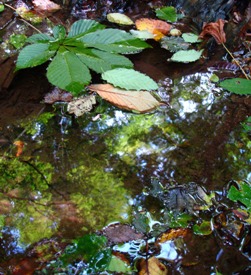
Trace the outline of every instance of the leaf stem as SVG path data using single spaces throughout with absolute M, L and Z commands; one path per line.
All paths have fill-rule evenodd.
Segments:
M 231 57 L 233 60 L 239 67 L 246 78 L 247 79 L 249 80 L 250 79 L 247 74 L 246 74 L 244 70 L 238 61 L 239 60 L 236 60 L 234 56 L 232 54 L 228 49 L 224 43 L 222 43 L 222 45 Z

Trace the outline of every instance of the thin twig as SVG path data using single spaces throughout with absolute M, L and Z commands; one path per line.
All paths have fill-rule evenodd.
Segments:
M 224 43 L 222 43 L 222 45 L 228 53 L 232 58 L 233 60 L 239 67 L 246 78 L 247 79 L 249 80 L 250 79 L 247 74 L 246 74 L 244 70 L 238 61 L 239 60 L 236 60 L 234 56 L 232 54 L 228 49 Z
M 25 19 L 21 18 L 20 20 L 27 24 L 27 25 L 35 30 L 40 33 L 42 33 L 42 32 L 27 21 Z M 18 13 L 15 8 L 14 8 L 11 6 L 7 4 L 3 4 L 6 6 L 16 12 L 17 12 L 17 15 Z

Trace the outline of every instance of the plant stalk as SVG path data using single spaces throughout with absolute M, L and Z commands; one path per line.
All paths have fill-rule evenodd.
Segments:
M 234 56 L 232 54 L 228 49 L 224 43 L 222 43 L 222 45 L 234 61 L 239 67 L 246 78 L 247 79 L 249 80 L 250 79 L 247 74 L 246 74 L 244 70 L 238 61 L 239 60 L 236 60 Z

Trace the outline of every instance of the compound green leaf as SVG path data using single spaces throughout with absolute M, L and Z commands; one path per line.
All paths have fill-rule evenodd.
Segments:
M 66 30 L 65 29 L 62 25 L 58 25 L 54 27 L 53 30 L 53 35 L 55 38 L 56 39 L 61 39 L 65 38 L 66 34 Z
M 202 54 L 203 50 L 198 51 L 194 50 L 183 50 L 176 52 L 170 59 L 170 61 L 179 62 L 187 63 L 196 61 L 196 60 L 200 59 L 200 58 Z
M 146 75 L 132 69 L 118 68 L 116 69 L 110 70 L 103 73 L 102 76 L 103 79 L 117 87 L 119 87 L 128 90 L 154 90 L 158 88 L 158 86 L 156 82 Z
M 28 38 L 27 38 L 26 42 L 31 43 L 46 43 L 50 41 L 52 41 L 56 40 L 52 37 L 46 34 L 42 33 L 37 33 L 39 34 L 35 34 L 31 36 Z
M 220 82 L 219 86 L 233 93 L 237 94 L 246 95 L 250 95 L 251 93 L 251 80 L 249 80 L 241 78 L 234 78 L 230 79 L 227 79 L 221 82 Z
M 70 92 L 75 96 L 79 94 L 83 90 L 84 86 L 90 82 L 91 78 L 90 73 L 88 69 L 79 59 L 74 53 L 68 51 L 64 52 L 59 51 L 48 67 L 47 72 L 47 78 L 52 84 Z
M 87 33 L 94 32 L 99 29 L 101 29 L 105 28 L 105 26 L 93 20 L 86 19 L 82 19 L 75 22 L 71 27 L 67 37 L 70 38 L 70 37 L 74 37 L 78 38 L 82 36 Z
M 165 7 L 158 9 L 156 9 L 156 16 L 161 19 L 164 20 L 171 22 L 176 22 L 177 20 L 177 16 L 176 9 L 172 6 L 168 6 L 170 7 Z
M 54 55 L 56 51 L 51 51 L 49 48 L 49 44 L 45 44 L 38 43 L 30 45 L 29 45 L 22 49 L 19 54 L 18 57 L 16 65 L 16 70 L 17 70 L 30 67 L 34 67 L 44 63 L 45 62 Z
M 122 30 L 114 29 L 106 29 L 102 30 L 98 30 L 92 33 L 87 34 L 83 37 L 81 39 L 82 42 L 93 44 L 97 43 L 100 44 L 112 44 L 117 42 L 129 40 L 134 39 L 134 37 L 130 34 Z
M 110 70 L 112 69 L 111 64 L 102 59 L 96 54 L 94 53 L 92 49 L 83 49 L 82 51 L 78 51 L 76 54 L 80 60 L 82 62 L 88 67 L 92 70 L 98 73 L 102 73 L 108 70 Z
M 88 34 L 81 38 L 81 41 L 85 43 L 87 47 L 91 47 L 99 49 L 105 51 L 115 53 L 133 53 L 141 51 L 146 48 L 150 48 L 150 45 L 143 41 L 134 37 L 134 36 L 124 31 L 115 29 L 107 29 L 103 30 L 99 30 L 93 33 Z
M 98 50 L 93 49 L 92 52 L 106 62 L 110 64 L 112 68 L 121 67 L 129 68 L 133 68 L 133 64 L 129 59 L 124 56 L 117 54 L 110 53 Z

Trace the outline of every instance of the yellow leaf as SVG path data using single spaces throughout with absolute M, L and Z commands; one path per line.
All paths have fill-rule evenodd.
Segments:
M 164 36 L 168 34 L 172 26 L 172 25 L 167 23 L 167 22 L 160 20 L 144 18 L 142 18 L 137 20 L 136 20 L 135 24 L 137 29 L 141 31 L 145 30 L 153 34 L 154 34 L 154 39 L 157 41 L 164 37 Z
M 168 273 L 168 271 L 164 264 L 163 264 L 156 258 L 154 257 L 152 257 L 146 260 L 142 259 L 139 265 L 139 275 L 167 275 Z
M 119 24 L 124 25 L 133 25 L 134 23 L 129 17 L 124 14 L 118 13 L 110 13 L 108 14 L 107 15 L 107 20 L 110 22 Z

